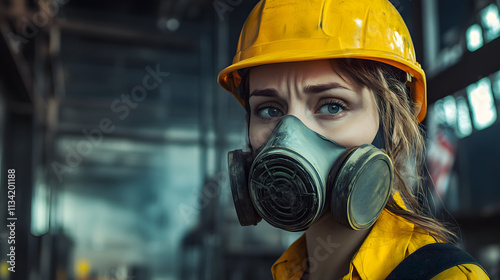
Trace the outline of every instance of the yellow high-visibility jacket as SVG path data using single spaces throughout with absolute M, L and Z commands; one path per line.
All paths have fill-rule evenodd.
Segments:
M 384 209 L 360 248 L 355 254 L 350 263 L 349 273 L 342 278 L 342 280 L 354 279 L 373 280 L 380 280 L 385 279 L 398 264 L 406 257 L 421 247 L 431 243 L 436 243 L 435 239 L 412 223 Z M 307 267 L 307 248 L 305 234 L 304 234 L 290 246 L 280 258 L 275 263 L 272 268 L 272 273 L 275 280 L 289 279 L 300 280 Z M 432 280 L 450 279 L 463 280 L 484 279 L 489 279 L 487 275 L 479 266 L 472 264 L 463 264 L 448 269 L 435 276 Z

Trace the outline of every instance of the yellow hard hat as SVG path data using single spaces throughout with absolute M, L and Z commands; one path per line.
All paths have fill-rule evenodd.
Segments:
M 245 22 L 240 35 L 237 51 L 232 65 L 219 72 L 218 82 L 221 86 L 232 93 L 243 106 L 245 101 L 237 94 L 237 88 L 241 80 L 237 70 L 249 67 L 274 63 L 290 62 L 342 58 L 357 58 L 378 61 L 397 67 L 412 76 L 408 84 L 412 90 L 412 96 L 418 121 L 422 121 L 426 113 L 426 80 L 424 71 L 416 60 L 414 47 L 408 30 L 401 16 L 391 3 L 385 0 L 262 0 L 255 7 Z

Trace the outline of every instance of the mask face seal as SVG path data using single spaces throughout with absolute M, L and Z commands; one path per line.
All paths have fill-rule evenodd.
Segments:
M 373 224 L 388 200 L 393 179 L 392 164 L 388 156 L 370 144 L 348 149 L 309 129 L 295 116 L 284 116 L 271 135 L 258 154 L 252 159 L 251 153 L 238 150 L 230 152 L 228 156 L 231 188 L 236 209 L 241 225 L 256 225 L 262 218 L 272 225 L 288 231 L 303 231 L 318 220 L 326 207 L 330 207 L 333 216 L 342 224 L 353 229 L 365 229 Z

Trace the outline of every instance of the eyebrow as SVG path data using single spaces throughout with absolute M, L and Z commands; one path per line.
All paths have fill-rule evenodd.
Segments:
M 257 90 L 253 90 L 250 94 L 249 97 L 254 96 L 259 96 L 274 97 L 278 96 L 278 91 L 274 89 L 255 89 Z
M 313 94 L 323 92 L 328 90 L 340 88 L 341 89 L 345 89 L 349 90 L 348 88 L 336 82 L 332 82 L 334 83 L 323 84 L 315 85 L 309 85 L 305 87 L 304 88 L 304 92 L 309 94 Z
M 336 82 L 331 83 L 315 85 L 309 85 L 305 87 L 304 88 L 304 92 L 308 94 L 313 94 L 323 92 L 328 90 L 340 88 L 341 89 L 345 89 L 349 90 L 349 89 Z M 274 89 L 269 88 L 267 89 L 257 89 L 252 91 L 249 96 L 257 96 L 274 97 L 279 96 L 278 91 Z

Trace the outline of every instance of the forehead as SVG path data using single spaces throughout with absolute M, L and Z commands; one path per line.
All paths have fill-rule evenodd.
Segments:
M 335 69 L 335 63 L 330 60 L 318 60 L 314 61 L 296 62 L 274 64 L 264 65 L 253 68 L 249 73 L 250 90 L 261 88 L 272 87 L 280 87 L 289 85 L 290 83 L 299 84 L 319 84 L 329 82 L 336 82 L 346 84 L 350 84 L 340 76 Z

